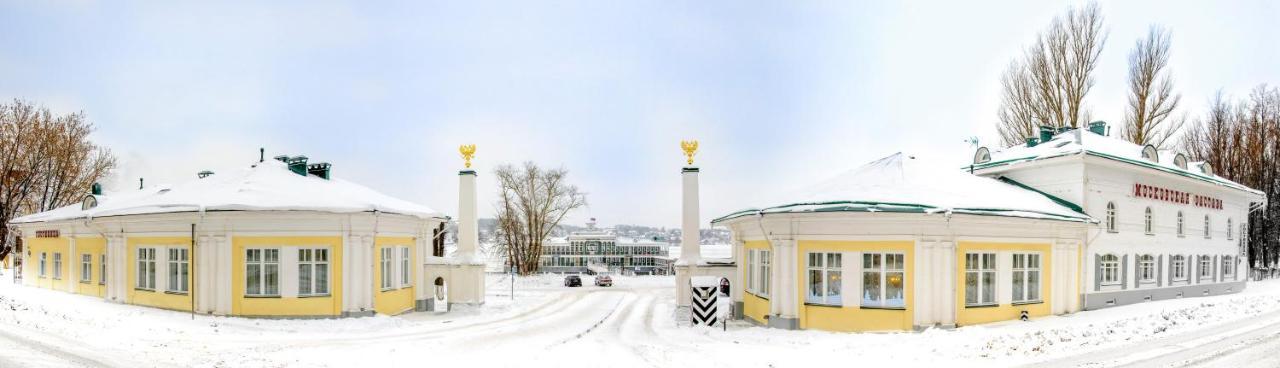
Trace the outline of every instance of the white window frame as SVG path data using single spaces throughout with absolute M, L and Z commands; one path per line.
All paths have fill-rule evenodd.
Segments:
M 100 257 L 99 270 L 100 271 L 99 278 L 99 284 L 104 286 L 107 278 L 107 255 L 103 253 Z
M 1234 257 L 1230 256 L 1223 256 L 1221 261 L 1222 263 L 1222 271 L 1224 280 L 1228 278 L 1234 278 L 1234 262 L 1233 264 Z
M 1022 298 L 1018 298 L 1015 292 L 1012 298 L 1012 303 L 1017 304 L 1029 304 L 1043 302 L 1043 296 L 1041 291 L 1043 283 L 1043 262 L 1041 254 L 1037 252 L 1013 253 L 1013 267 L 1012 272 L 1016 275 L 1022 275 Z M 1035 275 L 1034 287 L 1030 281 L 1032 275 Z M 1029 295 L 1034 290 L 1036 298 L 1030 298 Z M 1015 277 L 1011 277 L 1010 282 L 1012 286 Z M 1023 262 L 1018 262 L 1020 257 Z
M 1177 236 L 1181 238 L 1181 237 L 1185 237 L 1185 220 L 1183 211 L 1178 211 L 1177 216 Z
M 380 271 L 381 283 L 381 290 L 385 291 L 394 289 L 393 268 L 395 264 L 395 248 L 391 247 L 383 247 L 380 251 L 381 273 Z
M 80 274 L 80 283 L 91 283 L 93 273 L 92 262 L 93 258 L 91 253 L 82 253 L 81 261 Z
M 843 306 L 843 297 L 839 285 L 835 289 L 835 295 L 831 295 L 832 290 L 829 284 L 833 275 L 843 285 L 843 281 L 841 268 L 843 262 L 841 252 L 807 252 L 806 257 L 806 279 L 805 286 L 806 304 L 811 304 L 837 306 Z M 814 280 L 812 279 L 814 271 L 819 274 L 819 295 L 812 294 L 810 288 Z
M 1176 255 L 1172 257 L 1172 265 L 1173 279 L 1178 281 L 1182 281 L 1187 279 L 1189 273 L 1187 272 L 1186 268 L 1188 264 L 1186 257 L 1181 255 Z
M 1117 210 L 1116 206 L 1114 202 L 1108 202 L 1106 209 L 1106 223 L 1107 231 L 1111 233 L 1118 233 L 1117 214 Z
M 965 274 L 965 307 L 982 307 L 998 305 L 996 296 L 998 288 L 995 284 L 997 283 L 997 254 L 993 252 L 966 252 L 964 268 Z M 968 282 L 969 275 L 973 275 L 976 281 L 975 292 L 976 300 L 972 302 L 968 300 L 967 288 L 969 287 Z M 990 282 L 991 283 L 992 295 L 988 295 L 985 291 L 986 284 L 984 275 L 991 275 Z
M 411 277 L 412 273 L 411 264 L 411 257 L 410 248 L 407 246 L 400 246 L 398 249 L 400 270 L 399 268 L 400 276 L 400 288 L 407 288 L 412 286 Z
M 747 249 L 747 255 L 745 275 L 746 291 L 753 294 L 757 293 L 757 281 L 755 277 L 756 257 L 757 254 L 756 249 Z
M 190 254 L 188 249 L 184 247 L 172 247 L 166 249 L 167 274 L 166 293 L 185 294 L 189 293 L 190 273 Z
M 899 252 L 865 252 L 862 261 L 864 266 L 862 272 L 861 278 L 862 285 L 865 285 L 865 279 L 868 273 L 876 273 L 879 278 L 879 284 L 880 288 L 877 301 L 873 302 L 869 302 L 863 296 L 859 296 L 859 304 L 862 308 L 883 309 L 906 309 L 906 295 L 909 291 L 907 285 L 906 262 L 905 253 Z M 900 273 L 902 278 L 901 280 L 902 288 L 902 305 L 891 304 L 887 302 L 888 281 L 890 273 Z M 879 268 L 871 271 L 866 265 L 866 257 L 870 255 L 880 257 Z M 891 256 L 896 258 L 901 257 L 901 268 L 889 268 L 889 259 Z M 864 296 L 866 292 L 864 289 Z
M 1157 277 L 1156 272 L 1156 257 L 1149 254 L 1138 255 L 1137 279 L 1138 277 L 1140 283 L 1155 283 Z
M 53 280 L 62 280 L 62 252 L 53 252 Z
M 41 252 L 39 262 L 39 270 L 38 275 L 40 278 L 44 278 L 48 277 L 47 272 L 47 252 Z
M 298 296 L 305 297 L 330 296 L 332 274 L 330 266 L 330 252 L 328 247 L 320 247 L 318 248 L 301 248 L 297 249 L 298 255 L 297 261 L 298 267 Z M 317 270 L 324 270 L 325 278 L 324 283 L 317 280 Z M 309 275 L 304 280 L 303 275 Z
M 1148 205 L 1146 215 L 1143 215 L 1143 218 L 1146 218 L 1143 229 L 1146 230 L 1147 235 L 1156 235 L 1156 225 L 1152 222 L 1156 222 L 1154 217 L 1156 216 L 1151 214 L 1151 208 Z
M 139 290 L 156 291 L 156 283 L 155 276 L 157 264 L 156 255 L 156 248 L 152 247 L 138 247 L 136 250 L 136 268 L 135 289 Z
M 1198 274 L 1198 278 L 1202 280 L 1208 278 L 1212 278 L 1213 274 L 1212 265 L 1212 259 L 1210 256 L 1203 255 L 1199 256 L 1198 263 L 1200 267 Z
M 279 297 L 281 293 L 280 283 L 281 263 L 280 254 L 281 248 L 245 248 L 245 286 L 244 293 L 246 297 Z M 249 287 L 249 270 L 256 268 L 258 272 L 257 289 L 257 293 L 251 293 Z M 270 272 L 274 267 L 274 285 L 268 281 Z M 250 255 L 257 251 L 258 258 L 255 259 Z M 270 254 L 275 254 L 274 261 L 270 260 Z M 274 292 L 268 289 L 273 286 Z
M 1099 268 L 1101 281 L 1101 285 L 1118 285 L 1121 283 L 1120 276 L 1120 257 L 1113 254 L 1106 254 L 1101 257 Z
M 760 280 L 758 291 L 758 295 L 766 298 L 770 296 L 770 286 L 771 276 L 770 272 L 771 268 L 771 250 L 762 249 L 758 251 L 758 265 L 757 276 Z

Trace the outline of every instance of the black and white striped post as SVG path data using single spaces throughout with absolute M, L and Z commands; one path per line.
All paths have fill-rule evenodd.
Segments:
M 719 283 L 717 277 L 697 276 L 690 279 L 691 292 L 691 316 L 693 325 L 714 326 L 717 322 L 717 309 L 719 293 Z

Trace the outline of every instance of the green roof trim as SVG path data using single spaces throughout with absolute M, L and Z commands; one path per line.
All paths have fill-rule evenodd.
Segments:
M 1088 216 L 1083 210 L 1081 206 L 1061 198 L 1039 190 L 1004 176 L 999 176 L 997 180 L 1028 190 L 1035 192 L 1044 196 L 1056 203 L 1060 205 L 1068 208 L 1078 213 Z
M 874 201 L 829 201 L 825 202 L 796 203 L 759 209 L 749 209 L 737 211 L 710 221 L 713 224 L 754 214 L 797 213 L 854 212 L 920 213 L 925 214 L 939 207 L 910 203 L 878 202 Z M 1033 217 L 1002 214 L 1012 212 L 1032 213 L 1047 216 L 1049 220 L 1056 220 L 1078 222 L 1095 222 L 1092 218 L 1080 211 L 1082 217 L 1071 217 L 1037 211 L 984 208 L 953 208 L 951 212 L 971 215 L 1017 217 L 1033 218 Z M 826 206 L 804 211 L 778 211 L 797 206 Z M 1069 207 L 1074 210 L 1080 207 Z
M 1061 154 L 1038 156 L 1030 156 L 972 165 L 964 167 L 965 170 L 978 170 L 1020 162 L 1040 160 L 1080 154 L 1085 154 L 1154 169 L 1165 172 L 1214 184 L 1220 185 L 1254 194 L 1264 194 L 1261 192 L 1240 184 L 1194 173 L 1189 171 L 1174 169 L 1146 161 L 1136 160 L 1085 149 Z

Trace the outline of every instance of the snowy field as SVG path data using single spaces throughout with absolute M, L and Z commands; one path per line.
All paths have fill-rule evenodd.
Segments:
M 488 301 L 483 307 L 460 308 L 447 314 L 413 313 L 401 316 L 319 320 L 287 320 L 200 316 L 145 307 L 114 304 L 95 298 L 14 285 L 7 271 L 0 279 L 0 367 L 93 366 L 127 367 L 172 366 L 219 367 L 358 367 L 386 364 L 421 366 L 444 363 L 472 364 L 484 367 L 556 367 L 571 366 L 666 367 L 689 364 L 718 367 L 795 367 L 837 362 L 915 367 L 944 363 L 950 366 L 1191 366 L 1271 367 L 1280 365 L 1275 353 L 1280 346 L 1280 281 L 1255 282 L 1242 294 L 1146 303 L 1078 314 L 917 333 L 883 333 L 851 334 L 766 329 L 737 322 L 727 328 L 690 328 L 675 312 L 671 277 L 615 277 L 615 288 L 597 288 L 584 278 L 585 287 L 566 289 L 557 275 L 518 279 L 513 301 L 507 277 L 489 276 Z

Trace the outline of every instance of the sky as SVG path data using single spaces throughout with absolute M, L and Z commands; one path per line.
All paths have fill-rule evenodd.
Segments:
M 83 111 L 97 128 L 91 139 L 118 155 L 120 166 L 106 184 L 109 191 L 134 189 L 140 176 L 148 183 L 175 183 L 194 179 L 199 170 L 233 170 L 254 163 L 262 146 L 268 155 L 300 155 L 332 163 L 335 176 L 451 214 L 458 213 L 459 144 L 476 144 L 480 213 L 491 217 L 496 190 L 493 168 L 528 161 L 569 170 L 569 181 L 588 193 L 588 205 L 565 220 L 575 225 L 597 217 L 601 223 L 679 227 L 681 139 L 698 139 L 702 223 L 738 209 L 787 203 L 788 193 L 895 152 L 906 152 L 962 165 L 972 158 L 971 136 L 984 145 L 999 145 L 995 129 L 1000 73 L 1054 17 L 1079 2 L 1035 1 L 960 2 L 948 1 L 897 2 L 819 1 L 783 2 L 697 1 L 408 2 L 400 4 L 318 1 L 252 2 L 2 1 L 0 8 L 0 100 L 24 99 L 63 113 Z M 1280 3 L 1265 1 L 1101 1 L 1107 39 L 1087 102 L 1095 118 L 1119 125 L 1124 116 L 1128 52 L 1152 24 L 1172 30 L 1171 69 L 1187 115 L 1200 116 L 1215 93 L 1243 98 L 1256 84 L 1280 85 Z

